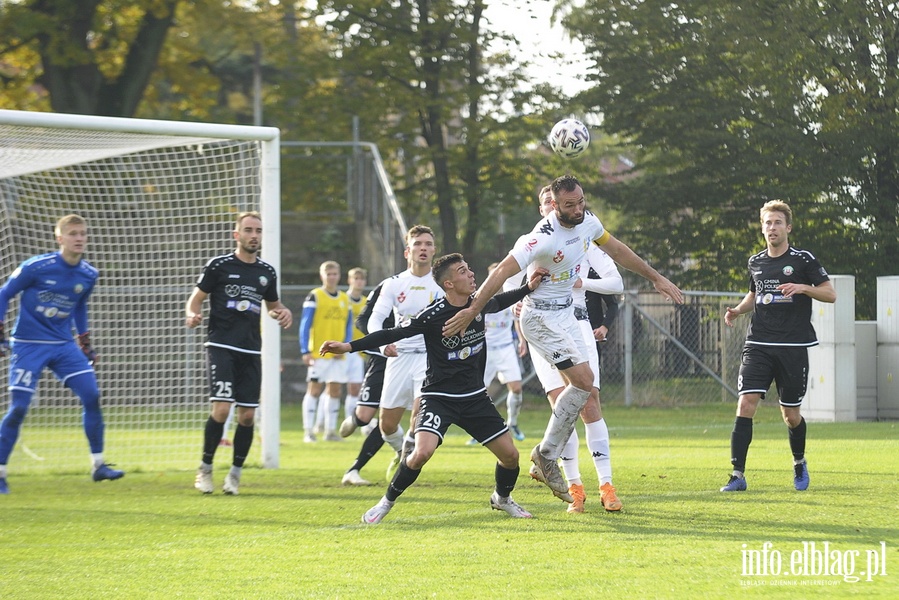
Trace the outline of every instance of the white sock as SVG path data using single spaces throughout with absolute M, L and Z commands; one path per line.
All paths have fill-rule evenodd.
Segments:
M 303 417 L 303 429 L 307 432 L 311 433 L 315 425 L 316 411 L 318 403 L 318 398 L 306 392 L 302 403 Z
M 578 455 L 579 437 L 576 429 L 572 431 L 568 440 L 564 445 L 561 454 L 561 467 L 569 484 L 582 484 L 581 475 L 579 469 L 579 459 Z
M 609 434 L 607 425 L 604 419 L 600 419 L 599 421 L 585 425 L 586 432 L 587 446 L 591 453 L 600 482 L 600 486 L 606 483 L 611 483 L 612 479 L 612 470 L 610 458 L 610 453 Z
M 232 465 L 229 472 L 231 476 L 238 480 L 240 479 L 242 471 L 242 467 L 239 467 Z
M 516 392 L 509 391 L 507 395 L 508 425 L 510 426 L 517 426 L 518 419 L 523 401 L 521 392 L 514 393 Z
M 325 427 L 327 432 L 332 432 L 336 431 L 338 418 L 339 418 L 340 402 L 340 397 L 335 397 L 327 396 L 327 412 L 325 416 Z
M 104 464 L 103 453 L 91 453 L 91 457 L 92 467 L 96 469 L 97 468 Z
M 558 396 L 542 440 L 539 446 L 540 453 L 545 457 L 551 460 L 557 460 L 561 452 L 561 447 L 568 439 L 580 413 L 590 396 L 590 391 L 577 388 L 568 384 Z
M 0 465 L 0 478 L 4 478 L 4 480 L 7 476 L 7 465 Z
M 404 431 L 401 425 L 397 430 L 391 434 L 387 435 L 382 435 L 386 443 L 390 445 L 390 447 L 394 449 L 395 452 L 401 452 L 403 444 L 404 435 Z
M 318 399 L 317 407 L 314 426 L 316 431 L 322 431 L 325 424 L 325 418 L 328 411 L 328 406 L 330 397 L 325 390 L 320 395 Z
M 357 405 L 359 397 L 347 394 L 344 401 L 344 411 L 345 417 L 349 417 L 354 415 L 356 405 Z

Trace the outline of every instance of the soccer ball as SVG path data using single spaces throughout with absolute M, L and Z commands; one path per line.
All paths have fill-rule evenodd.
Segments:
M 557 122 L 553 127 L 548 137 L 548 141 L 550 146 L 555 153 L 564 158 L 571 159 L 579 156 L 589 147 L 590 137 L 588 128 L 579 120 L 568 118 Z

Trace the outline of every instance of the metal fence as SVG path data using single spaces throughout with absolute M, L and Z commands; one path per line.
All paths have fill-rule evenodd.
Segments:
M 656 293 L 627 291 L 624 295 L 619 316 L 608 333 L 609 342 L 601 344 L 601 395 L 603 401 L 639 406 L 681 405 L 728 401 L 736 398 L 735 388 L 746 324 L 745 318 L 732 329 L 723 323 L 724 307 L 736 305 L 743 295 L 723 292 L 687 291 L 684 305 L 674 305 Z M 301 401 L 305 388 L 306 368 L 300 360 L 296 327 L 282 335 L 282 402 Z M 534 374 L 530 359 L 526 356 L 522 361 L 527 402 L 542 402 L 543 390 Z M 283 301 L 294 310 L 298 320 L 300 307 L 311 286 L 285 286 L 282 290 Z

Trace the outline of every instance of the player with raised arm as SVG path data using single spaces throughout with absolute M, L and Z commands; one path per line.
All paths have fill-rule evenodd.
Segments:
M 207 339 L 205 343 L 211 410 L 205 425 L 202 458 L 195 479 L 195 488 L 204 494 L 213 493 L 213 461 L 230 408 L 235 404 L 237 422 L 233 442 L 233 457 L 231 469 L 224 479 L 223 493 L 237 496 L 243 466 L 251 448 L 254 435 L 255 412 L 259 405 L 262 374 L 261 359 L 261 315 L 265 312 L 286 330 L 292 323 L 292 313 L 279 299 L 277 273 L 273 267 L 259 258 L 258 254 L 262 247 L 262 220 L 258 212 L 245 212 L 238 215 L 232 235 L 237 249 L 232 253 L 215 257 L 207 262 L 185 306 L 185 326 L 195 329 L 203 320 L 202 307 L 206 297 L 210 299 Z
M 602 413 L 600 398 L 600 368 L 595 335 L 587 314 L 587 292 L 620 293 L 623 289 L 623 281 L 613 260 L 595 244 L 590 244 L 580 269 L 581 274 L 592 271 L 601 273 L 601 278 L 591 280 L 579 277 L 572 290 L 572 300 L 574 311 L 585 345 L 588 362 L 593 373 L 593 386 L 587 402 L 581 412 L 581 418 L 585 425 L 586 443 L 592 457 L 599 481 L 600 500 L 603 507 L 610 512 L 620 511 L 623 505 L 612 482 L 612 469 L 608 427 Z M 571 513 L 581 513 L 585 512 L 586 492 L 581 478 L 579 455 L 579 435 L 574 427 L 560 454 L 561 466 L 568 484 L 568 490 L 573 500 L 566 509 Z M 561 373 L 537 352 L 532 352 L 532 361 L 538 378 L 543 386 L 551 407 L 555 405 L 556 399 L 565 387 L 566 383 Z M 544 186 L 539 196 L 541 216 L 547 217 L 554 211 L 550 186 Z
M 88 324 L 88 302 L 100 272 L 83 258 L 88 239 L 87 221 L 79 215 L 71 214 L 59 219 L 54 229 L 59 251 L 32 257 L 21 264 L 0 289 L 0 356 L 12 350 L 9 369 L 10 406 L 0 425 L 0 494 L 8 494 L 7 464 L 44 369 L 48 367 L 61 382 L 75 393 L 82 405 L 82 424 L 90 449 L 92 477 L 94 481 L 115 480 L 124 476 L 124 472 L 113 468 L 104 461 L 104 424 L 100 402 L 100 393 L 94 368 L 98 357 L 92 346 Z M 17 296 L 21 297 L 18 315 L 9 343 L 6 338 L 4 321 L 10 301 Z
M 794 467 L 794 488 L 800 491 L 807 490 L 810 481 L 805 457 L 806 423 L 801 414 L 801 404 L 807 390 L 809 360 L 807 348 L 819 344 L 811 322 L 812 300 L 830 303 L 836 302 L 836 292 L 826 271 L 811 252 L 793 247 L 789 242 L 789 234 L 792 230 L 792 209 L 779 199 L 764 204 L 760 211 L 761 230 L 766 242 L 766 249 L 750 257 L 748 264 L 750 290 L 736 307 L 727 307 L 724 316 L 725 323 L 732 328 L 736 316 L 752 311 L 743 349 L 738 380 L 738 399 L 737 414 L 731 436 L 731 462 L 733 470 L 726 485 L 719 489 L 723 492 L 739 492 L 748 489 L 744 474 L 746 459 L 752 438 L 754 414 L 772 382 L 776 384 L 782 416 L 787 426 Z
M 639 274 L 651 282 L 659 293 L 678 303 L 683 303 L 683 294 L 674 284 L 660 274 L 629 248 L 606 231 L 598 218 L 587 210 L 583 191 L 577 179 L 569 174 L 556 179 L 551 186 L 554 211 L 536 225 L 532 232 L 520 237 L 509 254 L 478 289 L 471 306 L 459 312 L 447 322 L 444 334 L 449 338 L 464 331 L 508 277 L 526 268 L 529 275 L 539 268 L 544 268 L 550 273 L 548 281 L 525 299 L 520 318 L 523 333 L 532 348 L 563 373 L 568 383 L 558 397 L 542 440 L 530 453 L 536 468 L 530 473 L 550 488 L 556 496 L 570 503 L 573 499 L 557 463 L 562 447 L 570 435 L 578 416 L 590 397 L 593 386 L 593 373 L 587 361 L 587 351 L 572 305 L 572 289 L 580 274 L 581 265 L 589 245 L 595 242 L 620 265 Z
M 495 469 L 495 489 L 490 499 L 491 508 L 505 512 L 515 518 L 529 518 L 533 516 L 510 498 L 519 473 L 519 456 L 507 426 L 490 399 L 483 383 L 486 354 L 484 322 L 480 312 L 470 328 L 458 335 L 443 337 L 443 328 L 446 320 L 471 303 L 471 295 L 476 286 L 474 274 L 459 253 L 439 257 L 434 263 L 433 274 L 447 295 L 435 301 L 406 325 L 376 332 L 350 343 L 328 342 L 321 347 L 321 354 L 353 352 L 399 341 L 414 336 L 423 336 L 427 350 L 427 377 L 422 388 L 420 410 L 416 421 L 414 450 L 403 458 L 383 498 L 363 515 L 362 522 L 376 525 L 387 515 L 400 495 L 415 482 L 424 466 L 442 442 L 448 428 L 455 424 L 477 439 L 499 459 Z M 547 271 L 537 268 L 532 274 L 527 285 L 513 291 L 503 293 L 485 304 L 482 312 L 495 312 L 513 304 L 539 285 Z

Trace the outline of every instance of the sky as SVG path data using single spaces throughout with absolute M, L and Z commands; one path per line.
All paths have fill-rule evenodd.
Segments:
M 557 82 L 560 73 L 571 80 L 565 87 L 571 93 L 581 91 L 588 87 L 583 76 L 589 63 L 584 56 L 584 45 L 577 40 L 571 40 L 560 24 L 551 25 L 552 10 L 555 0 L 490 0 L 485 15 L 494 29 L 514 35 L 521 45 L 520 55 L 536 64 L 528 70 L 532 78 L 539 82 Z M 559 52 L 565 53 L 565 59 L 551 58 L 550 54 Z

